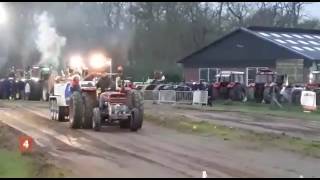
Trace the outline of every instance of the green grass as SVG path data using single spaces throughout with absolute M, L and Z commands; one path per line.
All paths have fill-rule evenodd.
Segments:
M 319 120 L 320 114 L 320 110 L 315 111 L 310 113 L 307 113 L 303 112 L 303 108 L 301 106 L 295 105 L 283 105 L 283 108 L 280 109 L 269 104 L 265 104 L 250 102 L 246 102 L 246 103 L 230 101 L 226 100 L 227 101 L 218 100 L 220 101 L 215 101 L 212 107 L 208 106 L 209 107 L 202 107 L 200 108 L 195 106 L 185 105 L 179 105 L 175 108 L 184 109 L 196 110 L 201 109 L 211 111 L 217 111 L 234 112 L 247 113 L 261 115 L 267 115 L 283 117 L 292 118 L 296 118 L 312 120 Z
M 66 172 L 58 168 L 51 164 L 47 164 L 43 158 L 38 155 L 40 154 L 27 154 L 23 155 L 19 152 L 4 150 L 5 149 L 0 149 L 0 178 L 32 178 L 45 177 L 43 178 L 49 177 L 56 178 L 65 177 L 66 173 Z
M 25 157 L 23 157 L 20 153 L 6 150 L 0 149 L 0 162 L 1 160 L 0 167 L 0 178 L 13 177 L 21 178 L 32 177 L 33 172 L 32 163 L 32 162 L 29 158 Z
M 32 178 L 45 177 L 43 178 L 50 177 L 64 177 L 69 174 L 69 171 L 59 168 L 52 164 L 48 163 L 48 157 L 42 152 L 38 150 L 35 146 L 32 152 L 25 154 L 21 154 L 18 150 L 18 144 L 17 137 L 21 134 L 10 127 L 0 124 L 0 178 Z M 70 175 L 72 174 L 70 171 Z
M 268 133 L 257 133 L 252 131 L 229 127 L 214 124 L 203 121 L 198 122 L 184 116 L 179 115 L 173 116 L 168 117 L 164 116 L 159 117 L 145 113 L 145 118 L 146 120 L 159 125 L 165 127 L 176 130 L 180 132 L 197 135 L 204 136 L 214 136 L 221 139 L 228 141 L 247 142 L 254 143 L 258 148 L 269 147 L 277 147 L 282 149 L 301 153 L 310 156 L 320 158 L 320 141 L 310 141 L 298 138 L 291 137 L 286 135 L 279 135 Z

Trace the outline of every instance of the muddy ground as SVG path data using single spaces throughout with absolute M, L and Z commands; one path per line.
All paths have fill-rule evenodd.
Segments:
M 56 166 L 72 173 L 67 177 L 202 177 L 202 171 L 206 171 L 209 177 L 298 177 L 302 175 L 306 177 L 320 177 L 319 167 L 320 159 L 274 148 L 253 148 L 250 143 L 226 141 L 213 136 L 207 137 L 188 134 L 161 127 L 145 119 L 142 129 L 136 133 L 114 127 L 104 127 L 101 133 L 90 130 L 71 130 L 66 122 L 58 122 L 49 120 L 48 103 L 40 102 L 18 102 L 0 101 L 0 121 L 34 138 L 41 150 L 53 157 L 52 161 Z M 152 105 L 146 105 L 146 113 L 158 112 L 159 116 L 176 113 L 186 113 L 168 106 L 168 111 Z M 192 111 L 188 111 L 190 116 L 202 118 L 202 113 L 194 115 Z
M 32 144 L 32 153 L 21 153 L 19 149 L 19 142 L 18 140 L 20 136 L 24 136 L 27 135 L 3 123 L 0 123 L 0 147 L 1 153 L 7 153 L 4 155 L 12 155 L 12 160 L 11 157 L 1 161 L 2 165 L 1 167 L 7 167 L 4 163 L 10 163 L 14 166 L 15 162 L 8 162 L 11 161 L 17 161 L 16 164 L 20 168 L 26 168 L 22 176 L 21 173 L 17 172 L 13 169 L 10 173 L 1 172 L 0 177 L 5 173 L 6 177 L 38 177 L 36 178 L 43 177 L 68 177 L 68 172 L 54 165 L 55 163 L 53 157 L 49 155 L 41 148 L 36 144 Z M 25 163 L 27 166 L 21 166 L 17 163 Z M 0 169 L 0 171 L 4 169 Z

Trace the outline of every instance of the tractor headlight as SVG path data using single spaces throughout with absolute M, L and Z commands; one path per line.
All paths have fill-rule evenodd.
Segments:
M 97 54 L 92 54 L 90 57 L 89 62 L 91 67 L 95 69 L 99 69 L 100 68 L 106 67 L 107 63 L 106 64 L 107 60 L 107 59 L 104 54 L 100 53 L 95 53 Z
M 73 69 L 82 69 L 83 65 L 83 58 L 79 55 L 74 55 L 72 56 L 71 57 L 69 62 L 69 66 Z

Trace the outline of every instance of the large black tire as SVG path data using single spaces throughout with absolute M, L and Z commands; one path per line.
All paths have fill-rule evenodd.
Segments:
M 100 131 L 101 129 L 101 115 L 100 111 L 98 107 L 97 107 L 93 109 L 93 114 L 92 123 L 92 127 L 94 131 Z
M 255 94 L 254 94 L 255 92 L 255 88 L 253 87 L 248 87 L 247 92 L 246 90 L 247 94 L 248 101 L 254 101 L 255 99 Z
M 302 103 L 300 102 L 302 91 L 298 89 L 297 89 L 293 90 L 293 91 L 291 95 L 291 100 L 292 104 L 297 104 L 297 105 Z
M 266 104 L 270 104 L 272 97 L 272 91 L 271 93 L 272 88 L 270 87 L 265 87 L 263 93 L 263 99 Z
M 236 84 L 233 88 L 232 87 L 229 93 L 229 96 L 231 100 L 236 101 L 243 101 L 245 97 L 245 91 L 241 86 L 240 84 Z
M 69 105 L 70 111 L 69 115 L 70 121 L 70 127 L 74 129 L 80 128 L 81 126 L 83 115 L 83 100 L 81 95 L 80 92 L 76 91 L 72 94 L 70 101 L 70 107 Z
M 228 92 L 228 88 L 226 87 L 222 87 L 224 86 L 220 87 L 219 92 L 220 97 L 224 99 L 228 99 L 229 95 Z
M 65 109 L 66 107 L 59 106 L 58 109 L 58 114 L 57 112 L 58 117 L 57 115 L 57 120 L 61 122 L 65 121 L 65 115 L 66 117 Z
M 138 109 L 137 108 L 133 108 L 135 109 L 132 109 L 132 114 L 130 120 L 130 130 L 132 131 L 136 131 L 142 127 L 140 127 L 141 125 L 140 121 L 141 123 L 140 119 L 139 121 L 141 115 Z
M 83 92 L 84 112 L 84 116 L 82 124 L 82 127 L 86 129 L 92 129 L 93 109 L 98 106 L 97 98 L 96 97 L 96 93 L 94 92 Z
M 217 100 L 219 97 L 219 90 L 218 89 L 213 87 L 212 90 L 212 100 Z
M 142 92 L 134 91 L 136 90 L 131 90 L 128 94 L 129 103 L 128 105 L 131 110 L 137 109 L 135 110 L 138 111 L 135 116 L 136 116 L 134 121 L 138 124 L 138 128 L 139 130 L 142 126 L 143 122 L 144 110 L 143 101 L 143 97 L 141 93 Z M 131 129 L 131 124 L 130 127 Z
M 42 92 L 41 83 L 39 82 L 33 81 L 28 82 L 30 83 L 30 96 L 29 100 L 38 101 L 40 101 L 42 97 Z

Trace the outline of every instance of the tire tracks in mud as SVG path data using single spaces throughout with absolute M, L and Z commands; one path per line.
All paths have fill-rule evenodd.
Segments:
M 73 147 L 72 144 L 68 144 L 67 142 L 55 137 L 53 133 L 42 131 L 38 128 L 31 124 L 37 124 L 41 126 L 46 126 L 47 120 L 51 124 L 49 119 L 45 119 L 44 117 L 29 111 L 29 109 L 23 107 L 19 107 L 24 110 L 19 112 L 24 115 L 24 118 L 35 122 L 28 125 L 22 124 L 17 125 L 17 123 L 10 123 L 6 121 L 2 121 L 5 123 L 30 135 L 30 131 L 41 131 L 41 133 L 31 133 L 38 137 L 44 135 L 44 137 L 39 139 L 37 138 L 35 139 L 43 145 L 43 138 L 46 139 L 44 144 L 48 145 L 48 141 L 52 144 L 51 147 L 44 147 L 45 149 L 53 151 L 54 154 L 61 154 L 55 151 L 71 152 L 76 153 L 81 155 L 90 156 L 101 158 L 108 160 L 116 164 L 120 167 L 122 167 L 126 165 L 125 161 L 121 161 L 117 160 L 117 157 L 121 157 L 121 159 L 129 158 L 133 158 L 141 160 L 148 163 L 156 165 L 169 170 L 173 170 L 172 167 L 166 165 L 145 157 L 118 147 L 112 146 L 96 138 L 87 135 L 78 130 L 62 129 L 67 127 L 61 125 L 64 127 L 55 127 L 54 125 L 50 126 L 59 133 L 68 134 L 68 135 L 72 134 L 71 137 L 76 138 L 78 143 L 82 145 L 82 147 Z M 23 119 L 21 117 L 17 117 L 17 115 L 11 115 L 13 113 L 3 112 L 6 116 L 16 120 L 16 122 Z M 178 170 L 179 169 L 173 169 L 175 171 L 185 177 L 194 177 L 187 172 Z M 59 122 L 52 121 L 52 123 L 59 124 Z
M 260 116 L 259 118 L 259 122 L 255 120 L 258 118 L 258 117 L 251 117 L 249 118 L 254 120 L 244 120 L 243 117 L 237 117 L 237 118 L 232 116 L 226 117 L 228 115 L 213 115 L 210 113 L 201 114 L 197 113 L 191 113 L 187 114 L 183 113 L 177 113 L 178 115 L 182 115 L 188 117 L 192 119 L 195 118 L 201 120 L 206 120 L 210 122 L 218 123 L 222 125 L 226 125 L 227 124 L 223 122 L 231 122 L 234 127 L 238 127 L 241 129 L 248 130 L 252 130 L 258 132 L 262 132 L 282 134 L 285 133 L 293 137 L 302 138 L 306 139 L 319 140 L 320 134 L 317 128 L 310 127 L 306 126 L 305 128 L 301 127 L 302 128 L 294 127 L 284 127 L 276 124 L 274 120 L 269 121 L 269 119 L 264 119 L 266 120 L 262 121 Z M 283 123 L 283 121 L 279 121 L 279 123 Z
M 83 155 L 92 156 L 100 158 L 104 158 L 116 163 L 120 166 L 125 165 L 111 157 L 124 156 L 128 156 L 136 158 L 152 164 L 155 164 L 164 168 L 171 169 L 187 177 L 195 177 L 195 173 L 191 173 L 188 171 L 199 171 L 198 176 L 199 178 L 201 174 L 201 169 L 206 169 L 208 174 L 220 177 L 257 177 L 257 175 L 229 167 L 216 162 L 207 160 L 180 152 L 171 151 L 161 147 L 147 144 L 148 148 L 144 147 L 144 143 L 139 146 L 131 144 L 124 146 L 119 145 L 115 143 L 107 142 L 101 140 L 89 134 L 96 132 L 87 132 L 91 130 L 72 130 L 64 126 L 67 124 L 52 121 L 45 117 L 42 113 L 37 111 L 38 107 L 22 107 L 16 106 L 23 110 L 26 117 L 28 116 L 35 123 L 45 127 L 49 126 L 59 134 L 68 134 L 67 138 L 76 138 L 76 141 L 83 147 L 73 147 L 64 141 L 59 139 L 59 137 L 50 137 L 50 141 L 60 146 L 55 149 L 66 152 L 75 152 Z M 151 152 L 160 156 L 156 158 L 147 155 Z M 54 136 L 54 133 L 42 132 L 49 136 Z M 72 140 L 68 139 L 68 140 L 72 145 Z M 98 133 L 102 136 L 107 134 L 106 133 L 102 134 Z M 82 133 L 81 131 L 86 131 L 86 133 Z M 163 159 L 159 161 L 159 157 Z M 143 135 L 148 137 L 148 134 Z M 106 153 L 100 153 L 102 152 L 108 152 Z

